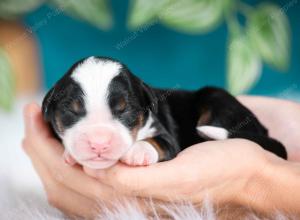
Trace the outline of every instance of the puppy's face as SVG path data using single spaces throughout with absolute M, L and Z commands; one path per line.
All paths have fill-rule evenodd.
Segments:
M 152 135 L 153 129 L 145 130 L 145 125 L 151 118 L 151 110 L 156 111 L 153 108 L 154 98 L 153 94 L 147 86 L 128 71 L 126 67 L 112 59 L 91 57 L 75 64 L 67 73 L 49 92 L 46 96 L 43 103 L 43 111 L 44 117 L 51 125 L 57 135 L 61 138 L 66 149 L 77 162 L 88 167 L 97 169 L 109 167 L 118 161 L 129 149 L 135 141 Z

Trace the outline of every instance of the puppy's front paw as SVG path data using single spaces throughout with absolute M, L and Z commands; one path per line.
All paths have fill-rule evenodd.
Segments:
M 122 162 L 128 165 L 135 166 L 144 166 L 152 164 L 158 162 L 159 157 L 158 153 L 154 147 L 149 143 L 146 141 L 137 141 L 132 147 L 121 159 Z

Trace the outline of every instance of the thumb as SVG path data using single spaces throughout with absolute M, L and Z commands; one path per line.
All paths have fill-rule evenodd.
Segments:
M 35 135 L 37 134 L 45 136 L 49 136 L 51 133 L 47 125 L 44 121 L 42 116 L 41 109 L 39 105 L 35 103 L 29 103 L 31 104 L 27 104 L 24 108 L 23 113 L 25 128 L 25 134 L 26 136 L 31 135 Z

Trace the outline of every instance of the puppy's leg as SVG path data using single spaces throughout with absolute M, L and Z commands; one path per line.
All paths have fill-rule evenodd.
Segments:
M 168 134 L 164 133 L 154 137 L 145 139 L 146 140 L 137 141 L 132 147 L 121 159 L 121 161 L 129 165 L 133 165 L 137 166 L 142 165 L 149 165 L 154 163 L 172 159 L 176 156 L 179 151 L 179 147 L 175 140 Z
M 271 152 L 284 159 L 287 159 L 287 153 L 286 149 L 283 144 L 282 144 L 278 141 L 270 137 L 264 135 L 260 135 L 249 133 L 245 133 L 242 132 L 238 133 L 233 133 L 228 137 L 233 138 L 242 138 L 250 140 L 258 144 L 264 148 L 266 150 Z
M 137 141 L 131 148 L 121 159 L 122 162 L 128 165 L 135 166 L 149 165 L 158 162 L 159 158 L 159 155 L 157 151 L 152 144 L 146 141 Z
M 279 142 L 267 136 L 263 135 L 255 134 L 244 132 L 237 132 L 231 133 L 227 130 L 224 128 L 212 126 L 208 126 L 204 125 L 205 126 L 198 126 L 197 129 L 199 135 L 205 139 L 210 140 L 224 140 L 230 138 L 241 138 L 250 140 L 258 144 L 266 150 L 272 152 L 278 156 L 282 158 L 287 159 L 287 153 L 285 147 Z
M 222 140 L 224 140 L 228 138 L 229 136 L 229 132 L 224 128 L 214 126 L 206 125 L 202 125 L 204 126 L 199 126 L 195 129 L 197 129 L 199 135 L 205 139 Z
M 283 158 L 287 157 L 286 151 L 283 145 L 279 142 L 269 137 L 267 129 L 261 124 L 252 112 L 240 103 L 235 98 L 225 91 L 218 88 L 207 87 L 196 91 L 196 106 L 198 106 L 198 111 L 199 117 L 196 128 L 199 135 L 206 140 L 223 140 L 229 138 L 242 138 L 250 140 L 258 144 L 267 150 Z

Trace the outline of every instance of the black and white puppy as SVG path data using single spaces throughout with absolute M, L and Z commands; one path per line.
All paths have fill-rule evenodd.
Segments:
M 89 57 L 74 64 L 70 69 L 56 84 L 48 93 L 44 99 L 42 107 L 44 118 L 51 126 L 57 136 L 63 143 L 65 147 L 65 158 L 68 163 L 73 164 L 77 162 L 85 166 L 96 169 L 108 168 L 120 160 L 129 165 L 147 165 L 174 158 L 180 151 L 194 144 L 209 140 L 221 140 L 229 138 L 246 138 L 259 144 L 264 148 L 283 158 L 287 157 L 286 150 L 282 144 L 268 136 L 268 132 L 252 113 L 232 96 L 222 89 L 208 87 L 195 91 L 171 90 L 164 90 L 151 88 L 129 71 L 126 66 L 113 59 L 100 57 Z

